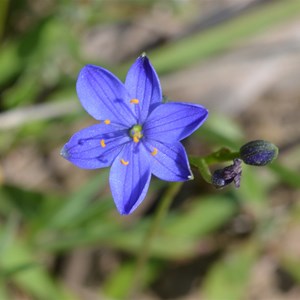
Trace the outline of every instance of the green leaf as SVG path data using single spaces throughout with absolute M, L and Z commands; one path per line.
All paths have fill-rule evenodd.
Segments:
M 167 235 L 161 234 L 157 234 L 153 239 L 151 243 L 151 251 L 150 256 L 157 258 L 170 260 L 173 259 L 183 259 L 193 257 L 196 253 L 197 247 L 197 243 L 195 239 L 191 239 L 173 236 L 172 237 Z M 144 236 L 146 233 L 145 229 L 144 231 L 122 232 L 116 234 L 108 241 L 108 245 L 118 248 L 133 254 L 138 254 L 142 246 L 142 242 L 144 241 Z
M 92 178 L 77 191 L 68 198 L 62 203 L 61 207 L 56 210 L 55 214 L 52 219 L 47 222 L 47 228 L 62 228 L 68 226 L 72 226 L 72 221 L 78 217 L 82 218 L 85 214 L 85 210 L 89 204 L 104 187 L 107 183 L 108 171 L 106 170 L 100 173 Z
M 9 216 L 8 221 L 4 224 L 3 228 L 0 232 L 0 266 L 3 255 L 4 252 L 10 247 L 13 242 L 13 240 L 17 233 L 19 220 L 19 216 L 14 212 Z
M 266 181 L 262 179 L 262 177 L 257 174 L 261 167 L 254 167 L 243 164 L 243 171 L 241 181 L 241 185 L 239 189 L 235 191 L 236 195 L 242 200 L 244 204 L 253 209 L 256 215 L 261 215 L 268 204 L 267 202 L 268 196 L 269 185 Z
M 230 219 L 238 209 L 233 198 L 228 195 L 215 196 L 195 198 L 183 213 L 177 213 L 170 217 L 172 221 L 167 221 L 164 227 L 164 233 L 175 237 L 199 239 L 204 236 L 216 230 Z
M 8 82 L 20 72 L 23 66 L 23 62 L 20 57 L 18 53 L 17 48 L 18 47 L 16 43 L 11 42 L 3 45 L 1 45 L 0 52 L 0 66 L 1 64 L 0 73 L 0 86 L 7 84 Z
M 202 290 L 204 295 L 203 299 L 210 300 L 240 300 L 244 298 L 247 285 L 250 273 L 258 254 L 257 245 L 250 242 L 234 248 L 230 248 L 221 260 L 215 263 L 205 279 Z
M 283 268 L 299 283 L 300 283 L 300 270 L 299 265 L 300 267 L 300 262 L 299 257 L 293 257 L 290 255 L 282 257 L 281 262 L 280 262 Z
M 56 283 L 51 278 L 44 266 L 37 261 L 37 255 L 36 250 L 24 245 L 20 240 L 13 243 L 2 252 L 0 264 L 1 269 L 5 271 L 1 274 L 7 277 L 23 290 L 35 298 L 42 300 L 73 300 L 78 299 L 73 297 Z
M 251 10 L 247 13 L 241 15 L 219 26 L 214 26 L 207 30 L 188 37 L 173 43 L 170 43 L 160 48 L 149 53 L 153 64 L 156 68 L 157 72 L 161 74 L 174 71 L 188 65 L 204 60 L 225 50 L 246 37 L 252 36 L 284 21 L 299 17 L 300 13 L 300 5 L 299 1 L 291 0 L 285 0 L 261 5 L 256 9 Z
M 103 285 L 103 290 L 106 296 L 115 300 L 120 299 L 120 300 L 127 299 L 129 294 L 135 288 L 132 285 L 132 279 L 135 273 L 136 263 L 129 261 L 129 262 L 121 264 L 113 273 L 108 276 Z M 144 282 L 140 282 L 142 286 L 145 286 L 151 282 L 157 275 L 161 267 L 161 264 L 156 264 L 150 261 L 147 265 L 145 269 L 145 276 L 142 276 Z
M 294 188 L 300 188 L 300 176 L 299 172 L 293 170 L 277 162 L 273 162 L 269 167 L 280 179 L 283 182 Z
M 10 203 L 25 219 L 30 220 L 41 213 L 43 209 L 44 199 L 45 199 L 45 195 L 41 193 L 11 185 L 7 185 L 2 187 L 2 192 Z
M 114 299 L 124 299 L 124 296 L 128 294 L 131 288 L 130 284 L 134 273 L 135 264 L 130 262 L 128 263 L 122 264 L 115 272 L 111 274 L 104 284 L 103 288 L 105 295 L 111 297 Z
M 11 108 L 17 106 L 22 106 L 34 103 L 35 100 L 39 92 L 41 92 L 42 86 L 40 79 L 37 74 L 31 72 L 23 73 L 16 83 L 10 88 L 5 90 L 3 94 L 3 106 L 6 108 Z
M 151 244 L 151 256 L 166 259 L 182 259 L 192 257 L 197 254 L 197 245 L 200 239 L 213 231 L 218 229 L 232 217 L 236 211 L 236 205 L 233 199 L 228 196 L 212 196 L 214 197 L 196 198 L 192 203 L 184 212 L 172 213 L 168 215 L 161 227 L 162 228 L 156 235 Z M 144 234 L 151 223 L 151 219 L 149 219 L 146 226 L 139 224 L 136 229 L 131 231 L 121 232 L 112 237 L 110 241 L 111 245 L 133 253 L 138 253 L 142 243 Z
M 219 146 L 232 148 L 230 150 L 238 150 L 241 143 L 243 139 L 243 134 L 240 128 L 237 123 L 233 122 L 230 118 L 220 115 L 216 114 L 210 114 L 208 121 L 201 127 L 201 130 L 195 132 L 200 135 L 198 136 L 216 144 Z
M 211 176 L 212 176 L 209 168 L 207 163 L 206 163 L 205 159 L 200 157 L 190 156 L 189 159 L 190 164 L 198 169 L 198 170 L 202 177 L 207 183 L 211 184 Z
M 2 0 L 0 3 L 0 40 L 1 42 L 2 38 L 4 32 L 6 20 L 7 19 L 9 2 L 8 0 Z
M 4 280 L 0 277 L 0 299 L 11 300 L 11 299 L 8 295 L 8 293 L 6 285 Z

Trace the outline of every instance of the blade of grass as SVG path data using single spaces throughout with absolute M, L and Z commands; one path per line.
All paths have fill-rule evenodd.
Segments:
M 0 3 L 0 39 L 1 41 L 4 31 L 5 25 L 8 9 L 8 5 L 9 1 L 7 0 L 2 0 Z
M 240 41 L 266 31 L 271 27 L 286 21 L 299 17 L 300 13 L 300 2 L 293 0 L 287 0 L 283 1 L 273 1 L 260 6 L 227 22 L 188 37 L 167 44 L 147 53 L 151 59 L 152 64 L 155 66 L 157 72 L 160 74 L 170 73 L 187 66 L 204 60 L 224 51 Z M 112 68 L 113 73 L 117 74 L 122 78 L 124 78 L 131 63 L 126 63 L 116 69 Z
M 157 72 L 161 74 L 170 72 L 205 59 L 223 51 L 239 41 L 264 31 L 273 26 L 300 16 L 300 1 L 286 0 L 284 1 L 278 1 L 263 5 L 256 9 L 244 15 L 242 15 L 233 20 L 208 30 L 184 39 L 177 42 L 171 43 L 163 47 L 149 53 L 153 64 L 156 68 Z
M 67 226 L 72 226 L 72 220 L 76 220 L 77 216 L 82 216 L 84 213 L 84 209 L 93 198 L 102 190 L 107 183 L 108 170 L 105 170 L 100 173 L 92 178 L 83 186 L 66 200 L 62 205 L 56 212 L 52 219 L 47 223 L 47 228 L 61 228 Z
M 282 181 L 292 187 L 296 188 L 300 188 L 300 176 L 299 172 L 293 170 L 277 162 L 273 162 L 269 167 Z

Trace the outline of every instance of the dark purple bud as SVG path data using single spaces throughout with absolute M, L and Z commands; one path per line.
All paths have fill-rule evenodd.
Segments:
M 240 157 L 243 161 L 245 164 L 257 166 L 263 166 L 273 161 L 278 155 L 278 148 L 273 144 L 267 141 L 261 140 L 256 140 L 247 143 L 240 148 Z
M 229 184 L 233 181 L 233 178 L 229 179 L 225 179 L 223 169 L 219 169 L 215 171 L 212 176 L 212 184 L 217 188 L 221 188 Z
M 212 184 L 217 188 L 221 188 L 233 182 L 234 182 L 236 188 L 240 187 L 240 180 L 242 172 L 241 163 L 243 162 L 239 159 L 234 159 L 233 164 L 222 169 L 219 169 L 214 172 L 212 176 Z

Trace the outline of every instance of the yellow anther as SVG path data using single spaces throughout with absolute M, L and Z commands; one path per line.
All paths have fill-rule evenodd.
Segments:
M 134 135 L 133 137 L 133 141 L 136 143 L 140 142 L 139 141 L 139 139 L 137 135 Z
M 106 145 L 104 140 L 103 138 L 100 142 L 100 143 L 103 148 L 107 146 Z
M 130 102 L 132 104 L 139 104 L 139 100 L 134 98 L 135 99 L 131 99 Z
M 126 160 L 122 159 L 119 161 L 125 166 L 127 166 L 129 163 L 129 161 L 124 161 Z
M 105 122 L 104 123 L 107 125 L 111 123 L 112 122 L 108 119 L 107 119 L 103 121 Z
M 153 156 L 157 155 L 158 151 L 157 148 L 154 148 L 152 152 L 151 153 L 152 157 Z

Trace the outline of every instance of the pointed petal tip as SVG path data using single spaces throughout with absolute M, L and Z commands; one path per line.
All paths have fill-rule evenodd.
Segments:
M 146 195 L 142 196 L 139 202 L 140 203 L 132 202 L 134 203 L 129 202 L 124 204 L 124 206 L 120 207 L 117 208 L 120 214 L 125 216 L 127 215 L 131 215 L 139 206 L 144 200 Z
M 116 207 L 120 215 L 125 216 L 130 215 L 136 210 L 139 205 L 140 204 L 136 205 L 136 203 L 132 203 L 128 202 L 130 203 L 125 203 L 121 205 L 116 205 Z M 116 201 L 115 202 L 116 204 Z
M 79 71 L 78 78 L 80 77 L 84 77 L 87 73 L 87 72 L 92 71 L 93 71 L 93 70 L 95 66 L 91 65 L 92 64 L 88 64 L 86 65 Z
M 146 53 L 147 52 L 141 52 L 143 53 L 139 56 L 138 57 L 136 60 L 136 62 L 142 63 L 142 64 L 144 67 L 148 65 L 149 63 L 150 65 L 150 61 Z
M 150 163 L 148 159 L 148 156 L 144 148 L 140 144 L 136 145 L 133 143 L 129 143 L 124 146 L 122 150 L 113 162 L 110 173 L 109 179 L 112 196 L 119 213 L 122 215 L 128 215 L 135 211 L 140 204 L 144 201 L 149 187 L 151 176 L 151 172 Z M 129 162 L 126 166 L 121 161 L 123 159 Z
M 145 190 L 140 193 L 139 197 L 135 197 L 137 201 L 129 201 L 132 200 L 126 201 L 121 203 L 115 200 L 114 198 L 114 201 L 116 205 L 117 211 L 118 209 L 119 214 L 123 216 L 130 215 L 137 209 L 144 200 L 146 196 L 146 193 L 148 189 L 149 181 L 150 181 L 149 179 L 147 183 L 146 184 L 147 186 Z
M 155 70 L 150 61 L 146 55 L 146 53 L 142 53 L 135 61 L 130 68 L 127 74 L 125 82 L 125 86 L 131 95 L 131 99 L 135 98 L 140 101 L 139 106 L 137 113 L 137 117 L 139 122 L 143 123 L 146 119 L 150 112 L 157 103 L 161 103 L 162 97 L 162 92 L 160 82 L 157 74 Z
M 192 173 L 188 176 L 188 180 L 194 180 L 194 175 Z
M 130 208 L 125 207 L 121 209 L 118 208 L 118 210 L 119 214 L 123 216 L 127 216 L 133 213 L 135 209 L 132 209 L 132 207 Z
M 151 112 L 146 121 L 143 128 L 144 133 L 148 138 L 153 139 L 164 142 L 171 143 L 182 140 L 190 135 L 202 125 L 206 120 L 208 116 L 208 110 L 204 106 L 197 104 L 181 102 L 169 102 L 156 106 L 154 110 Z
M 151 68 L 153 68 L 153 67 L 150 62 L 150 59 L 148 57 L 146 52 L 142 52 L 142 53 L 136 60 L 136 62 L 138 62 L 142 63 L 145 68 L 146 66 L 151 65 Z
M 209 110 L 206 108 L 204 108 L 206 114 L 206 118 L 207 118 L 209 114 Z
M 84 109 L 96 120 L 102 120 L 109 119 L 113 122 L 125 125 L 130 125 L 136 123 L 136 118 L 130 106 L 129 101 L 131 98 L 124 84 L 112 73 L 108 70 L 102 67 L 90 64 L 83 67 L 80 71 L 76 83 L 76 89 L 78 97 Z
M 200 104 L 191 104 L 195 107 L 198 107 L 199 109 L 199 113 L 201 113 L 203 122 L 207 119 L 209 114 L 209 110 L 207 108 Z
M 69 157 L 69 154 L 67 148 L 66 150 L 66 145 L 64 145 L 60 152 L 60 155 L 66 159 L 70 158 Z

